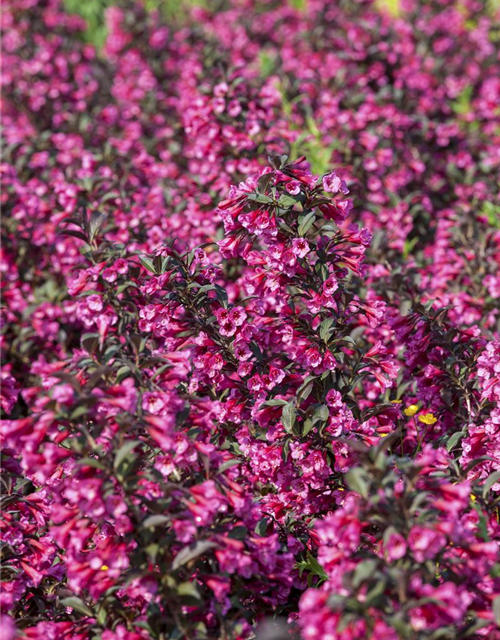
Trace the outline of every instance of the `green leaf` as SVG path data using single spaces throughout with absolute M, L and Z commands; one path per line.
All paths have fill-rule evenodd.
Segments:
M 496 596 L 493 600 L 492 605 L 492 609 L 495 621 L 496 624 L 500 626 L 500 596 Z
M 328 406 L 323 404 L 323 405 L 318 406 L 315 410 L 312 417 L 312 420 L 314 424 L 320 421 L 321 422 L 326 422 L 330 416 Z
M 236 526 L 227 534 L 229 538 L 240 540 L 245 540 L 248 536 L 248 530 L 245 526 L 239 525 L 241 526 Z
M 307 0 L 291 0 L 291 4 L 294 8 L 295 9 L 299 11 L 304 11 L 307 7 Z
M 55 377 L 72 386 L 75 391 L 80 392 L 81 390 L 81 385 L 76 377 L 63 371 L 52 372 L 51 377 Z
M 264 516 L 257 524 L 255 528 L 256 533 L 260 536 L 265 536 L 267 532 L 268 524 L 269 526 L 269 519 L 265 517 Z
M 314 422 L 310 419 L 308 419 L 304 421 L 304 422 L 302 430 L 302 435 L 303 437 L 307 436 L 314 427 L 315 426 Z
M 271 406 L 269 407 L 278 406 L 284 406 L 288 404 L 286 400 L 278 399 L 273 399 L 266 401 L 260 406 Z
M 98 612 L 97 616 L 97 620 L 100 626 L 105 626 L 107 618 L 107 612 L 105 608 L 101 607 Z
M 321 322 L 320 327 L 320 336 L 323 341 L 327 344 L 331 337 L 333 330 L 332 326 L 335 322 L 335 318 L 331 317 L 333 318 L 328 318 Z
M 139 259 L 143 267 L 147 270 L 154 274 L 155 274 L 155 268 L 153 264 L 153 260 L 146 256 L 140 256 Z
M 114 466 L 116 469 L 119 468 L 122 463 L 126 458 L 140 442 L 136 440 L 132 440 L 134 441 L 129 441 L 120 447 L 115 456 L 114 462 Z
M 143 522 L 142 525 L 143 528 L 153 528 L 157 526 L 162 525 L 170 521 L 170 518 L 167 516 L 159 514 L 147 517 Z
M 292 433 L 293 427 L 296 421 L 296 417 L 297 413 L 293 402 L 288 402 L 285 406 L 282 413 L 282 422 L 283 426 L 288 433 Z
M 270 204 L 273 202 L 272 198 L 266 195 L 260 194 L 254 193 L 256 194 L 250 194 L 247 198 L 248 200 L 256 202 L 262 204 Z
M 106 219 L 107 215 L 103 213 L 96 211 L 92 213 L 89 224 L 90 236 L 91 241 L 96 237 L 99 231 Z
M 480 464 L 485 461 L 494 461 L 494 459 L 489 456 L 485 455 L 474 459 L 470 462 L 467 465 L 463 471 L 463 475 L 466 477 L 470 471 Z
M 158 543 L 153 543 L 149 545 L 144 549 L 148 556 L 154 562 L 156 562 L 156 559 L 160 549 L 160 547 Z
M 217 546 L 215 543 L 204 540 L 200 540 L 192 546 L 186 547 L 180 551 L 174 559 L 172 564 L 172 568 L 174 571 L 178 569 L 182 566 L 203 555 L 209 550 Z
M 93 353 L 97 349 L 99 342 L 99 335 L 96 333 L 84 333 L 81 339 L 81 343 L 84 349 L 89 353 Z
M 500 471 L 496 471 L 489 476 L 485 482 L 482 487 L 482 493 L 484 499 L 487 495 L 490 490 L 494 484 L 500 481 Z
M 369 578 L 374 575 L 378 562 L 374 559 L 367 559 L 358 564 L 355 571 L 353 576 L 352 581 L 354 588 L 358 588 Z
M 243 464 L 242 463 L 242 461 L 237 459 L 230 459 L 223 463 L 222 463 L 218 469 L 218 472 L 221 473 L 225 472 L 226 470 L 235 466 Z
M 308 398 L 313 388 L 315 378 L 317 377 L 309 375 L 304 380 L 304 381 L 297 391 L 296 397 L 298 406 L 304 400 Z
M 267 190 L 270 184 L 273 179 L 273 173 L 268 173 L 263 175 L 258 179 L 257 186 L 259 193 L 260 193 L 264 194 Z M 260 55 L 264 55 L 266 54 L 262 54 Z
M 195 606 L 199 604 L 202 600 L 201 596 L 197 587 L 195 583 L 191 582 L 184 582 L 179 584 L 177 588 L 177 592 L 180 597 L 182 604 Z
M 120 382 L 127 378 L 131 376 L 131 370 L 129 365 L 124 365 L 120 367 L 116 373 L 117 382 Z
M 315 212 L 313 211 L 307 214 L 299 216 L 299 221 L 298 232 L 299 236 L 304 236 L 310 228 L 311 228 L 315 221 Z
M 88 406 L 83 405 L 79 405 L 74 409 L 70 415 L 70 419 L 71 421 L 75 421 L 83 416 L 88 414 L 89 409 Z
M 77 460 L 77 464 L 84 466 L 88 466 L 104 470 L 106 467 L 100 460 L 92 458 L 86 457 L 84 458 Z
M 482 510 L 480 506 L 476 503 L 472 503 L 472 506 L 476 512 L 478 516 L 478 529 L 479 533 L 484 541 L 487 542 L 489 541 L 489 537 L 487 523 L 486 519 Z
M 384 594 L 387 584 L 387 580 L 385 577 L 379 576 L 378 580 L 372 588 L 367 592 L 366 596 L 365 603 L 367 607 L 373 606 L 377 599 Z
M 496 228 L 500 228 L 500 207 L 490 202 L 485 202 L 483 205 L 483 209 L 482 213 L 486 216 L 490 225 Z
M 154 270 L 156 274 L 160 275 L 165 273 L 167 269 L 169 261 L 169 256 L 164 256 L 158 255 L 154 257 L 152 262 Z
M 198 288 L 196 293 L 199 294 L 206 293 L 209 291 L 215 290 L 215 285 L 211 284 L 207 284 Z
M 323 568 L 315 557 L 308 551 L 307 554 L 307 563 L 306 568 L 311 572 L 316 575 L 322 580 L 327 580 L 328 576 Z
M 482 619 L 478 619 L 470 626 L 464 631 L 464 637 L 473 637 L 477 638 L 477 631 L 490 624 L 490 621 Z
M 369 479 L 365 470 L 359 467 L 350 470 L 346 475 L 346 482 L 350 489 L 361 495 L 365 499 L 369 498 L 368 497 Z
M 249 347 L 252 352 L 254 356 L 259 362 L 263 362 L 264 358 L 263 354 L 258 345 L 253 341 L 249 343 Z
M 446 448 L 449 453 L 462 439 L 465 435 L 465 431 L 460 431 L 451 435 L 446 444 Z
M 71 596 L 61 600 L 61 604 L 66 607 L 70 607 L 74 610 L 86 616 L 93 617 L 94 615 L 93 611 L 79 598 L 75 596 Z
M 411 252 L 417 243 L 418 243 L 419 239 L 418 237 L 414 237 L 414 238 L 405 240 L 403 250 L 403 257 L 407 259 Z
M 297 203 L 296 199 L 289 195 L 284 194 L 279 197 L 278 203 L 281 207 L 286 208 L 292 207 Z
M 87 242 L 87 238 L 86 237 L 82 232 L 75 230 L 65 230 L 67 229 L 60 231 L 61 235 L 65 235 L 78 238 L 79 239 L 85 241 L 83 242 Z
M 473 85 L 467 85 L 462 91 L 451 105 L 452 109 L 459 115 L 465 115 L 471 111 L 471 103 L 473 91 Z
M 218 300 L 222 305 L 222 306 L 227 307 L 228 303 L 228 299 L 227 292 L 224 288 L 219 285 L 214 285 L 216 292 L 216 296 Z

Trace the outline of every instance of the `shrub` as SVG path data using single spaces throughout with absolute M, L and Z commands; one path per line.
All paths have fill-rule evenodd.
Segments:
M 476 1 L 402 1 L 397 15 L 381 12 L 375 2 L 231 3 L 193 7 L 182 21 L 171 21 L 151 6 L 126 2 L 106 8 L 106 39 L 97 50 L 88 40 L 87 24 L 56 1 L 9 0 L 4 13 L 2 288 L 2 629 L 5 637 L 107 640 L 253 637 L 265 617 L 280 617 L 305 640 L 499 638 L 500 580 L 498 548 L 500 372 L 499 299 L 500 231 L 497 225 L 499 148 L 498 18 Z

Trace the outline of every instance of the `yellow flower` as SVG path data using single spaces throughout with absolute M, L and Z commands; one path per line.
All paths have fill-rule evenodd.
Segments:
M 102 565 L 100 570 L 103 571 L 108 571 L 109 569 L 110 568 L 106 565 Z
M 436 423 L 437 422 L 437 418 L 431 413 L 428 413 L 418 416 L 418 420 L 422 423 L 427 425 L 431 425 Z
M 401 404 L 402 402 L 402 400 L 398 399 L 400 400 L 396 399 L 398 400 L 392 400 L 391 403 L 396 404 Z
M 403 412 L 406 416 L 411 416 L 415 415 L 418 411 L 419 410 L 418 405 L 412 404 L 405 408 Z
M 470 495 L 470 499 L 472 502 L 476 502 L 476 500 L 477 500 L 475 495 L 473 494 Z

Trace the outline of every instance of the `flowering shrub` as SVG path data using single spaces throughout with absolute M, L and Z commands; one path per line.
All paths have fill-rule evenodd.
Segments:
M 1 433 L 2 441 L 2 638 L 89 640 L 252 638 L 268 616 L 286 620 L 290 635 L 328 640 L 500 639 L 500 306 L 500 207 L 497 184 L 500 155 L 498 12 L 476 0 L 403 0 L 395 17 L 370 0 L 295 3 L 222 1 L 212 8 L 195 7 L 176 21 L 146 5 L 124 2 L 106 9 L 106 42 L 97 50 L 85 33 L 86 21 L 67 12 L 59 0 L 7 0 L 3 15 L 2 314 Z

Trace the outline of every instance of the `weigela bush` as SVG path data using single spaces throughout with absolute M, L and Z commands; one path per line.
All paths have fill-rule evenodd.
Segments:
M 500 639 L 499 495 L 500 491 L 500 243 L 498 185 L 500 158 L 498 14 L 487 4 L 470 0 L 403 0 L 400 16 L 391 16 L 370 0 L 294 3 L 225 1 L 193 10 L 176 23 L 148 4 L 118 3 L 106 11 L 107 40 L 101 50 L 87 43 L 84 20 L 67 12 L 59 0 L 7 0 L 3 11 L 2 316 L 1 428 L 2 444 L 2 638 L 89 640 L 252 638 L 266 617 L 287 621 L 290 637 L 330 640 Z

